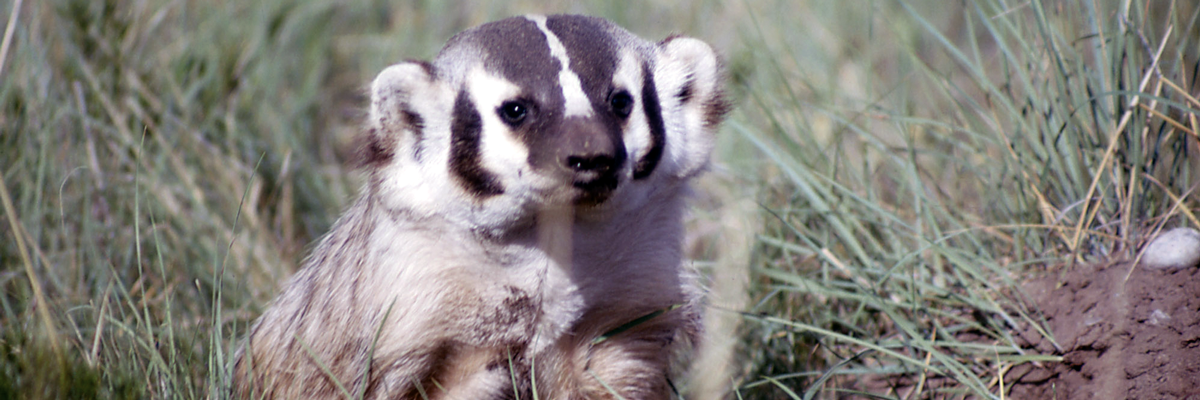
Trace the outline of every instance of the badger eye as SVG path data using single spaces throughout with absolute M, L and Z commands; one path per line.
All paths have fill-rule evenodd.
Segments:
M 504 103 L 498 108 L 498 113 L 505 123 L 514 127 L 520 124 L 525 118 L 527 114 L 527 110 L 526 106 L 516 101 L 509 101 Z
M 626 91 L 622 90 L 613 94 L 610 99 L 610 106 L 616 115 L 621 118 L 626 118 L 631 114 L 634 102 L 634 98 Z

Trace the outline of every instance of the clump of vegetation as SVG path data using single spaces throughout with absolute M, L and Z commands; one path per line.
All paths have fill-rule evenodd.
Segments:
M 739 316 L 744 331 L 731 390 L 743 398 L 831 398 L 855 392 L 885 398 L 1004 397 L 1004 371 L 1023 362 L 1056 362 L 1056 356 L 1031 352 L 1014 338 L 1014 329 L 1042 326 L 1037 310 L 1024 303 L 1018 285 L 1029 274 L 1059 271 L 1064 264 L 1133 256 L 1144 238 L 1161 227 L 1197 223 L 1193 190 L 1197 166 L 1199 7 L 1188 2 L 1093 2 L 1077 5 L 986 0 L 945 5 L 903 1 L 692 3 L 686 6 L 589 4 L 550 10 L 522 2 L 505 5 L 273 0 L 259 2 L 115 1 L 51 0 L 0 4 L 9 14 L 0 62 L 0 173 L 4 213 L 0 246 L 0 398 L 198 398 L 227 396 L 228 364 L 237 339 L 358 187 L 347 167 L 362 110 L 362 87 L 384 66 L 405 58 L 431 58 L 445 39 L 468 26 L 522 12 L 582 12 L 605 16 L 648 38 L 678 32 L 706 39 L 725 53 L 735 111 L 723 130 L 717 183 L 705 186 L 717 203 L 753 190 L 761 218 L 746 270 L 709 271 L 751 277 L 743 308 L 714 311 Z
M 1033 2 L 978 1 L 930 10 L 900 0 L 857 8 L 828 4 L 829 9 L 759 12 L 744 48 L 754 49 L 764 86 L 783 90 L 748 92 L 751 99 L 731 128 L 756 145 L 766 157 L 762 203 L 769 216 L 755 253 L 756 304 L 748 309 L 750 375 L 743 394 L 813 398 L 868 392 L 887 398 L 960 397 L 1003 398 L 1005 372 L 1020 363 L 1060 361 L 1057 356 L 1033 352 L 1013 334 L 1030 326 L 1054 340 L 1018 289 L 1024 278 L 1044 272 L 1061 272 L 1065 264 L 1133 257 L 1143 239 L 1164 225 L 1196 224 L 1192 187 L 1197 168 L 1197 72 L 1200 7 L 1176 2 L 1087 3 L 1079 7 Z M 770 15 L 805 15 L 803 11 L 835 19 L 796 29 Z

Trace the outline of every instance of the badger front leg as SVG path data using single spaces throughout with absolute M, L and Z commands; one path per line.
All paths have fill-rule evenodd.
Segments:
M 405 297 L 395 301 L 391 307 L 400 310 L 381 332 L 379 340 L 381 347 L 372 364 L 370 392 L 380 398 L 431 399 L 480 399 L 503 398 L 514 394 L 513 381 L 526 382 L 522 358 L 537 319 L 534 297 L 526 290 L 512 284 L 485 278 L 469 267 L 449 269 L 425 276 L 423 285 L 410 285 Z M 415 310 L 428 310 L 417 318 L 405 313 Z
M 521 370 L 513 367 L 520 364 L 511 363 L 521 350 L 516 348 L 489 346 L 475 346 L 453 341 L 445 341 L 432 347 L 421 349 L 419 354 L 406 354 L 399 357 L 386 357 L 387 362 L 376 362 L 371 375 L 370 387 L 367 392 L 373 394 L 372 399 L 494 399 L 507 398 L 515 393 L 512 383 Z M 419 368 L 414 368 L 413 362 L 419 363 Z
M 617 395 L 626 399 L 667 399 L 671 395 L 668 379 L 669 355 L 672 338 L 669 332 L 649 332 L 628 337 L 614 337 L 589 347 L 584 354 L 584 359 L 577 373 L 582 384 L 582 392 L 587 394 L 586 398 L 617 399 Z
M 537 362 L 537 385 L 552 398 L 577 399 L 668 399 L 673 397 L 674 389 L 670 377 L 679 375 L 672 369 L 681 354 L 691 347 L 698 336 L 694 304 L 678 307 L 670 306 L 648 312 L 644 317 L 600 331 L 584 327 L 558 343 L 553 355 Z

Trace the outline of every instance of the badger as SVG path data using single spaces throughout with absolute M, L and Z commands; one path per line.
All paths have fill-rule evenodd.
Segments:
M 729 107 L 721 91 L 722 68 L 715 50 L 700 40 L 675 35 L 657 43 L 645 41 L 605 19 L 572 15 L 527 15 L 484 24 L 453 36 L 432 62 L 408 61 L 385 68 L 369 86 L 370 104 L 362 140 L 365 188 L 250 329 L 234 360 L 232 387 L 237 396 L 249 398 L 487 399 L 502 398 L 591 399 L 595 398 L 664 399 L 674 395 L 674 382 L 701 333 L 702 286 L 682 251 L 687 183 L 708 167 L 718 125 Z

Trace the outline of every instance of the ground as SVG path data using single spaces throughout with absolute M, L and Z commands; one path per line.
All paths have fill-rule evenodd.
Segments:
M 1017 399 L 1200 399 L 1200 267 L 1160 270 L 1132 266 L 1128 263 L 1110 263 L 1099 265 L 1082 265 L 1036 279 L 1025 286 L 1026 294 L 1036 303 L 1056 339 L 1057 345 L 1028 328 L 1021 338 L 1044 354 L 1062 354 L 1063 363 L 1024 364 L 1013 369 L 1008 375 L 1015 383 L 1008 398 Z

